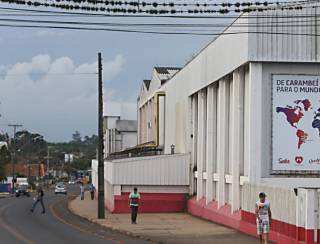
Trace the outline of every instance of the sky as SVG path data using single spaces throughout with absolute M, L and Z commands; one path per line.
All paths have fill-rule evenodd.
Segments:
M 136 119 L 136 101 L 142 80 L 151 78 L 152 66 L 183 66 L 195 54 L 207 44 L 215 36 L 193 36 L 155 35 L 109 32 L 69 30 L 27 29 L 19 29 L 0 27 L 0 124 L 0 132 L 12 131 L 12 128 L 8 128 L 8 123 L 15 123 L 22 124 L 24 129 L 44 135 L 47 140 L 57 142 L 70 140 L 73 132 L 77 129 L 83 136 L 97 133 L 97 76 L 90 73 L 95 73 L 97 69 L 97 53 L 102 51 L 103 61 L 104 99 L 106 103 L 106 110 L 110 112 L 122 106 L 124 119 Z M 149 19 L 145 18 L 138 21 L 146 23 Z M 115 21 L 131 21 L 118 19 Z

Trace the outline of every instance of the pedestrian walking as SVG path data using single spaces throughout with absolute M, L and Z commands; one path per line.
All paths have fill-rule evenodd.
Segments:
M 81 183 L 80 188 L 80 189 L 81 200 L 85 200 L 84 199 L 85 188 L 83 183 Z
M 29 211 L 34 212 L 35 209 L 38 203 L 40 202 L 42 207 L 42 211 L 43 215 L 45 213 L 45 209 L 43 200 L 44 196 L 44 192 L 42 188 L 40 186 L 37 191 L 37 194 L 35 198 L 34 197 L 34 202 L 31 210 Z
M 133 192 L 129 194 L 129 200 L 131 211 L 131 220 L 132 224 L 137 224 L 136 219 L 137 221 L 137 216 L 139 207 L 140 199 L 140 194 L 138 193 L 138 189 L 135 187 Z
M 272 214 L 271 213 L 270 202 L 266 199 L 266 195 L 264 192 L 260 192 L 259 195 L 259 200 L 256 202 L 255 207 L 256 218 L 257 226 L 257 234 L 259 235 L 260 243 L 263 244 L 267 244 L 268 242 L 268 236 L 270 227 L 270 223 Z
M 89 187 L 90 192 L 91 196 L 91 200 L 95 200 L 94 199 L 95 188 L 93 184 L 91 183 Z

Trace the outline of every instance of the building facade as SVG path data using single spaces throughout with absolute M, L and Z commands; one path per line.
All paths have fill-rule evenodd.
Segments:
M 176 67 L 155 67 L 152 72 L 152 76 L 151 80 L 144 80 L 142 85 L 140 91 L 137 104 L 138 108 L 138 144 L 146 144 L 153 145 L 156 147 L 162 148 L 164 144 L 164 133 L 165 111 L 165 94 L 160 91 L 164 84 L 165 84 L 181 69 Z
M 317 204 L 319 200 L 318 193 L 309 188 L 320 188 L 320 183 L 315 175 L 319 175 L 319 167 L 315 166 L 312 170 L 305 170 L 294 160 L 295 154 L 289 161 L 292 166 L 291 170 L 278 170 L 273 156 L 276 152 L 276 142 L 289 143 L 273 134 L 276 122 L 273 104 L 275 97 L 275 76 L 286 76 L 286 79 L 299 80 L 319 77 L 319 37 L 313 35 L 318 29 L 318 18 L 313 16 L 315 10 L 304 10 L 284 15 L 281 11 L 265 14 L 260 14 L 258 18 L 239 18 L 221 35 L 206 47 L 180 71 L 154 93 L 160 92 L 165 94 L 165 104 L 164 153 L 170 153 L 173 144 L 177 153 L 191 153 L 191 162 L 190 194 L 194 194 L 195 198 L 188 202 L 189 211 L 193 214 L 239 228 L 245 223 L 251 233 L 255 233 L 254 206 L 259 190 L 267 188 L 275 206 L 275 218 L 281 230 L 273 227 L 272 238 L 276 241 L 290 243 L 303 240 L 311 244 L 319 227 L 319 217 L 309 213 L 320 210 Z M 290 15 L 295 16 L 297 21 L 302 21 L 303 17 L 297 18 L 299 14 L 309 15 L 309 20 L 317 23 L 311 28 L 304 28 L 302 24 L 290 28 L 281 24 L 281 20 L 290 21 Z M 305 99 L 306 93 L 298 92 L 294 101 Z M 282 213 L 276 210 L 278 204 L 294 214 L 288 212 Z M 275 35 L 269 34 L 274 29 L 288 35 Z M 251 202 L 247 202 L 249 192 L 248 188 L 256 190 L 250 198 Z M 315 138 L 316 131 L 311 128 L 309 134 Z M 245 34 L 228 35 L 241 31 Z M 289 137 L 295 143 L 299 139 Z M 299 217 L 303 208 L 305 215 Z M 287 106 L 286 101 L 278 106 Z M 301 205 L 295 205 L 297 201 L 302 201 Z M 313 104 L 315 111 L 319 104 Z M 280 119 L 287 123 L 285 116 Z M 305 161 L 306 169 L 310 166 Z M 304 111 L 305 119 L 308 112 Z M 276 192 L 282 192 L 281 196 Z
M 273 212 L 273 219 L 270 238 L 277 243 L 320 243 L 319 195 L 320 183 L 319 179 L 320 161 L 317 151 L 319 132 L 318 122 L 320 101 L 320 69 L 319 30 L 318 19 L 315 8 L 301 10 L 287 11 L 270 11 L 256 15 L 242 15 L 219 36 L 207 46 L 183 68 L 176 71 L 165 83 L 160 84 L 155 68 L 151 81 L 144 81 L 138 100 L 138 144 L 153 143 L 162 148 L 164 154 L 170 154 L 173 145 L 176 155 L 189 155 L 187 167 L 189 171 L 188 194 L 193 197 L 187 202 L 188 212 L 197 216 L 227 225 L 253 235 L 256 233 L 254 207 L 259 191 L 265 191 L 270 199 Z M 164 98 L 161 109 L 155 107 L 157 94 L 161 94 Z M 157 127 L 156 110 L 163 111 L 161 126 Z M 135 169 L 139 170 L 144 164 L 135 163 Z M 311 24 L 306 27 L 303 23 L 306 17 Z M 129 185 L 139 185 L 139 180 L 133 181 Z M 151 172 L 145 172 L 140 178 L 146 177 Z M 157 145 L 157 135 L 162 138 Z M 289 25 L 293 19 L 295 24 Z
M 122 151 L 131 147 L 134 147 L 137 143 L 137 120 L 123 120 L 118 116 L 104 116 L 105 127 L 105 138 L 104 136 L 105 144 L 105 157 L 107 157 L 113 153 Z

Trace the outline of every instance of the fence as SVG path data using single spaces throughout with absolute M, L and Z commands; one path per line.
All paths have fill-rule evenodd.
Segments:
M 11 189 L 11 184 L 0 184 L 0 193 L 9 193 Z

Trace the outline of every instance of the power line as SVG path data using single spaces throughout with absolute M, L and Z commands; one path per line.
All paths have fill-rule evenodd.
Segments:
M 30 25 L 16 25 L 4 24 L 0 24 L 0 27 L 26 28 L 38 28 L 61 29 L 76 30 L 99 31 L 107 31 L 114 32 L 133 33 L 148 34 L 171 35 L 184 35 L 207 36 L 216 36 L 227 35 L 250 34 L 259 34 L 280 35 L 303 36 L 320 36 L 320 34 L 306 33 L 299 33 L 281 32 L 259 31 L 248 31 L 226 32 L 218 32 L 206 33 L 184 32 L 171 32 L 165 31 L 161 32 L 157 31 L 147 31 L 137 30 L 119 29 L 97 28 L 78 27 L 60 26 L 52 26 Z
M 78 75 L 97 75 L 97 72 L 91 72 L 86 73 L 25 73 L 9 74 L 3 74 L 3 76 L 22 76 L 29 75 L 33 76 L 31 75 L 48 76 L 57 76 L 55 75 L 60 76 L 61 74 L 61 76 Z M 1 23 L 0 25 L 1 27 Z M 1 77 L 1 73 L 0 75 Z
M 149 27 L 156 28 L 162 27 L 166 28 L 171 27 L 187 28 L 208 27 L 208 28 L 215 27 L 224 27 L 228 24 L 203 24 L 199 23 L 195 24 L 187 23 L 189 24 L 181 24 L 177 23 L 173 24 L 169 23 L 126 23 L 104 22 L 95 22 L 73 21 L 66 21 L 48 20 L 44 20 L 22 19 L 0 18 L 0 21 L 5 22 L 16 22 L 44 24 L 75 25 L 105 26 L 114 27 Z M 282 27 L 310 27 L 310 24 L 301 24 L 304 23 L 314 22 L 314 18 L 319 15 L 312 15 L 310 20 L 304 20 L 282 21 L 275 21 L 255 23 L 240 23 L 231 25 L 234 27 L 272 27 L 276 24 Z M 85 73 L 77 73 L 80 74 L 87 74 Z

